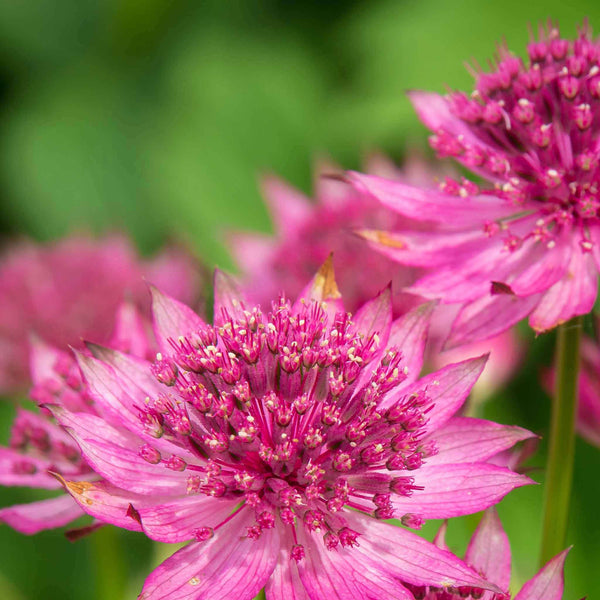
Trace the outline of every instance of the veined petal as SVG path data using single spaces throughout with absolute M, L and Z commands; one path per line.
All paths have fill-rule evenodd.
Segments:
M 90 414 L 75 414 L 56 407 L 53 412 L 61 425 L 66 428 L 77 442 L 85 459 L 92 469 L 112 483 L 129 491 L 142 494 L 163 493 L 185 493 L 187 476 L 184 472 L 171 470 L 161 462 L 153 464 L 145 460 L 139 453 L 144 442 L 127 430 L 114 428 L 101 418 Z M 169 450 L 180 458 L 188 459 L 193 457 L 184 450 L 167 442 Z M 155 445 L 164 451 L 164 440 L 155 440 Z
M 381 405 L 389 406 L 401 396 L 408 396 L 412 394 L 425 395 L 432 401 L 433 407 L 427 414 L 428 421 L 425 430 L 429 432 L 434 432 L 447 422 L 463 404 L 482 371 L 487 360 L 487 354 L 479 357 L 463 361 L 459 363 L 449 365 L 420 379 L 409 386 L 401 389 L 399 393 L 395 390 L 387 394 Z
M 204 321 L 190 308 L 186 305 L 165 294 L 155 287 L 150 285 L 152 296 L 152 305 L 154 333 L 160 350 L 168 355 L 172 350 L 169 340 L 172 339 L 176 340 L 179 336 L 188 334 L 204 326 Z
M 525 584 L 517 595 L 514 600 L 561 600 L 563 595 L 564 583 L 564 564 L 570 547 L 553 558 L 530 580 Z
M 483 517 L 472 537 L 465 555 L 465 561 L 492 582 L 498 585 L 503 591 L 508 591 L 511 575 L 511 551 L 509 541 L 494 507 L 485 511 Z
M 274 570 L 266 585 L 265 591 L 267 600 L 312 600 L 306 591 L 299 575 L 296 561 L 291 559 L 289 549 L 282 546 L 279 550 L 278 555 L 277 562 Z
M 15 505 L 0 510 L 0 520 L 21 533 L 28 535 L 32 535 L 44 530 L 57 528 L 66 525 L 84 514 L 80 507 L 69 495 L 62 494 L 55 498 L 25 504 Z
M 461 310 L 454 321 L 450 335 L 445 345 L 447 349 L 490 338 L 499 334 L 528 315 L 541 299 L 539 294 L 524 298 L 508 294 L 488 295 L 466 305 Z
M 485 509 L 497 503 L 508 493 L 514 489 L 534 482 L 527 477 L 513 472 L 505 468 L 485 463 L 461 463 L 459 464 L 449 464 L 425 465 L 413 472 L 406 473 L 414 478 L 415 486 L 423 486 L 425 490 L 419 490 L 409 497 L 393 496 L 392 503 L 399 515 L 414 513 L 426 519 L 447 518 L 475 513 Z
M 388 346 L 398 346 L 402 352 L 402 365 L 406 370 L 407 378 L 405 384 L 411 383 L 416 380 L 422 369 L 426 342 L 432 315 L 437 302 L 430 302 L 419 305 L 393 322 L 391 327 L 390 334 L 387 342 Z
M 357 231 L 357 235 L 367 241 L 369 246 L 393 260 L 402 264 L 432 268 L 434 266 L 439 268 L 450 264 L 454 264 L 479 252 L 490 243 L 482 231 L 471 229 L 466 231 L 440 232 L 386 231 L 361 229 Z
M 92 482 L 80 481 L 67 481 L 59 475 L 56 476 L 70 496 L 84 512 L 103 522 L 132 531 L 143 531 L 136 513 L 131 508 L 133 502 L 140 503 L 144 501 L 148 501 L 146 497 L 124 491 L 105 481 Z
M 488 196 L 472 196 L 464 197 L 445 194 L 434 189 L 423 189 L 380 177 L 353 172 L 348 172 L 347 176 L 351 184 L 355 186 L 359 191 L 370 194 L 387 207 L 417 221 L 432 221 L 450 224 L 455 228 L 479 226 L 487 220 L 493 221 L 510 215 L 515 212 L 515 208 L 497 198 Z
M 374 298 L 363 305 L 355 314 L 352 319 L 356 330 L 367 338 L 372 333 L 377 333 L 381 340 L 381 345 L 386 345 L 388 340 L 392 319 L 392 293 L 391 286 L 389 285 Z
M 144 390 L 129 376 L 124 374 L 102 361 L 78 352 L 74 351 L 81 371 L 89 387 L 90 394 L 93 398 L 96 410 L 110 422 L 117 422 L 142 438 L 152 440 L 147 434 L 141 424 L 138 411 L 136 407 L 143 406 L 145 398 L 149 396 L 157 396 L 161 390 Z M 148 365 L 148 373 L 144 373 L 142 381 L 147 380 L 151 375 Z M 159 384 L 154 380 L 157 389 Z
M 364 532 L 359 538 L 359 546 L 351 551 L 361 556 L 359 561 L 372 559 L 382 571 L 393 577 L 416 586 L 429 585 L 444 587 L 470 586 L 499 591 L 494 585 L 487 582 L 461 560 L 446 550 L 439 548 L 415 534 L 405 529 L 356 514 L 348 513 L 348 520 L 352 528 L 360 533 Z
M 197 494 L 173 498 L 165 497 L 145 497 L 138 500 L 132 500 L 132 505 L 138 513 L 144 533 L 152 539 L 168 543 L 177 543 L 186 541 L 194 538 L 194 530 L 204 527 L 214 528 L 228 517 L 239 503 L 238 499 L 222 499 Z
M 468 462 L 482 462 L 523 440 L 536 437 L 535 434 L 522 428 L 515 426 L 502 425 L 489 421 L 467 417 L 454 417 L 432 435 L 439 453 L 427 459 L 427 465 Z
M 323 543 L 301 529 L 297 538 L 306 550 L 306 557 L 298 563 L 298 571 L 302 582 L 310 598 L 326 598 L 332 600 L 349 600 L 355 598 L 374 600 L 412 600 L 413 596 L 395 577 L 381 568 L 376 555 L 358 554 L 355 548 L 339 548 L 334 551 L 328 551 Z
M 531 262 L 519 275 L 507 282 L 515 294 L 519 296 L 528 296 L 545 291 L 560 280 L 565 275 L 571 256 L 571 246 L 561 238 L 551 250 L 544 245 L 538 243 L 530 258 Z
M 598 274 L 592 256 L 575 246 L 572 251 L 568 270 L 564 277 L 550 288 L 542 297 L 539 303 L 530 316 L 529 322 L 531 327 L 538 333 L 551 329 L 575 316 L 586 314 L 591 311 L 597 295 L 597 286 Z
M 253 523 L 253 512 L 245 509 L 240 515 L 218 530 L 212 538 L 205 542 L 194 542 L 181 549 L 155 569 L 146 580 L 139 600 L 252 600 L 264 585 L 274 569 L 278 554 L 279 538 L 277 528 L 264 530 L 258 540 L 254 541 L 244 536 L 245 528 Z
M 214 276 L 214 314 L 213 312 L 214 323 L 217 325 L 223 323 L 223 311 L 225 311 L 235 318 L 243 317 L 243 304 L 247 301 L 240 289 L 236 280 L 231 276 L 225 273 L 219 269 L 215 269 Z
M 141 530 L 151 539 L 167 543 L 179 543 L 194 539 L 194 530 L 204 527 L 215 528 L 228 517 L 239 503 L 237 499 L 221 499 L 197 494 L 177 496 L 141 495 L 119 488 L 106 481 L 97 482 L 64 482 L 65 487 L 81 507 L 89 514 L 103 521 L 129 529 Z

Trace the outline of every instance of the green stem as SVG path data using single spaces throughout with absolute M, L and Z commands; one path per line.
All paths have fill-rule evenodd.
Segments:
M 552 409 L 548 459 L 546 473 L 542 540 L 540 561 L 542 565 L 565 548 L 573 473 L 575 442 L 575 427 L 578 399 L 578 379 L 580 360 L 580 345 L 583 317 L 576 317 L 559 327 L 556 354 L 556 374 L 555 389 L 552 402 Z
M 126 567 L 120 546 L 119 531 L 110 525 L 101 528 L 90 536 L 91 548 L 95 570 L 95 596 L 97 600 L 117 600 L 124 598 L 127 582 Z

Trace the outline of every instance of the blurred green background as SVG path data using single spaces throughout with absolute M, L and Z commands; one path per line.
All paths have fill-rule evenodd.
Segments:
M 511 48 L 522 52 L 527 40 L 527 24 L 553 17 L 570 36 L 585 15 L 600 30 L 600 4 L 581 0 L 533 2 L 468 0 L 342 0 L 293 2 L 280 0 L 177 0 L 65 0 L 61 2 L 5 0 L 0 4 L 0 229 L 3 236 L 27 235 L 44 241 L 76 229 L 94 232 L 119 227 L 129 232 L 143 251 L 150 251 L 167 239 L 184 240 L 210 265 L 233 266 L 219 240 L 229 228 L 251 228 L 268 231 L 270 225 L 255 182 L 259 173 L 272 170 L 308 192 L 315 155 L 328 155 L 346 167 L 358 167 L 366 151 L 381 148 L 400 161 L 409 148 L 426 149 L 426 136 L 403 93 L 410 88 L 470 87 L 472 81 L 462 65 L 474 56 L 482 65 L 493 53 L 495 41 L 506 38 Z M 147 572 L 169 549 L 154 549 L 141 535 L 103 531 L 71 545 L 59 531 L 26 538 L 4 526 L 0 527 L 0 599 L 118 600 L 135 597 Z M 579 441 L 570 540 L 575 546 L 568 561 L 566 599 L 599 595 L 600 533 L 600 450 Z M 539 369 L 551 360 L 551 337 L 532 341 L 530 353 L 516 382 L 486 406 L 486 416 L 527 426 L 543 434 L 547 429 L 549 401 L 537 384 Z M 537 565 L 542 490 L 540 486 L 514 492 L 499 507 L 513 545 L 515 584 L 534 575 Z M 460 553 L 477 519 L 472 517 L 451 523 L 450 541 Z M 32 498 L 29 491 L 0 489 L 1 505 Z M 1 409 L 3 442 L 12 410 L 4 403 Z M 544 465 L 544 442 L 532 465 Z

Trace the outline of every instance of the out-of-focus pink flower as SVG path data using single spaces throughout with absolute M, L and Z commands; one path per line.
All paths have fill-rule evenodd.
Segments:
M 475 72 L 475 91 L 469 95 L 457 91 L 445 96 L 423 92 L 410 93 L 420 119 L 434 132 L 430 142 L 440 156 L 451 156 L 488 182 L 482 187 L 466 179 L 447 179 L 438 190 L 424 189 L 379 177 L 354 173 L 347 175 L 358 191 L 371 194 L 385 206 L 403 216 L 435 225 L 430 230 L 372 231 L 364 234 L 372 246 L 381 250 L 388 259 L 430 270 L 408 290 L 429 298 L 441 298 L 444 303 L 461 305 L 449 342 L 454 345 L 495 336 L 528 315 L 531 328 L 540 333 L 592 309 L 597 293 L 598 270 L 600 263 L 600 176 L 598 136 L 600 129 L 600 47 L 585 24 L 575 40 L 562 39 L 554 26 L 528 45 L 529 62 L 525 62 L 501 45 L 495 72 Z
M 485 600 L 510 600 L 512 596 L 508 591 L 511 577 L 511 551 L 509 542 L 495 509 L 486 510 L 480 523 L 473 535 L 465 555 L 465 562 L 487 579 L 497 585 L 503 593 L 485 591 L 481 597 Z M 564 564 L 569 550 L 567 549 L 549 561 L 531 580 L 527 581 L 516 595 L 513 600 L 562 600 L 564 585 Z M 416 600 L 459 600 L 465 597 L 457 591 L 453 592 L 421 587 L 416 587 L 411 590 Z M 445 538 L 446 525 L 443 525 L 434 542 L 441 548 L 446 549 Z
M 600 347 L 597 341 L 587 336 L 583 336 L 581 343 L 581 366 L 579 378 L 579 399 L 577 421 L 578 432 L 590 443 L 600 448 Z M 551 369 L 543 373 L 542 377 L 544 386 L 549 394 L 554 387 L 555 370 Z
M 406 224 L 406 219 L 372 199 L 368 194 L 359 193 L 346 183 L 329 177 L 316 177 L 315 202 L 280 179 L 270 176 L 262 180 L 263 193 L 269 207 L 275 230 L 274 236 L 255 233 L 235 233 L 229 236 L 229 246 L 242 271 L 244 292 L 251 301 L 269 306 L 272 299 L 282 292 L 292 298 L 297 296 L 329 254 L 333 253 L 337 279 L 347 308 L 352 313 L 392 280 L 395 291 L 415 282 L 416 269 L 398 267 L 394 262 L 367 247 L 355 234 L 356 229 L 401 227 Z M 369 170 L 386 173 L 413 183 L 424 183 L 425 161 L 414 161 L 404 170 L 399 169 L 383 156 L 373 154 L 368 164 Z M 418 303 L 418 297 L 407 294 L 398 294 L 394 299 L 395 314 L 399 315 Z M 323 165 L 318 171 L 330 175 L 340 169 Z
M 12 426 L 9 447 L 0 447 L 0 485 L 57 490 L 63 489 L 59 482 L 51 473 L 56 473 L 74 480 L 97 478 L 82 456 L 78 446 L 73 440 L 47 413 L 38 413 L 19 408 Z M 30 368 L 33 385 L 31 396 L 38 404 L 59 404 L 74 412 L 95 414 L 94 403 L 82 378 L 74 357 L 68 353 L 50 346 L 35 338 L 31 344 Z M 0 521 L 28 535 L 65 525 L 85 514 L 69 495 L 63 493 L 51 499 L 0 509 Z M 115 330 L 111 342 L 115 347 L 139 357 L 150 358 L 155 349 L 151 344 L 149 336 L 149 323 L 145 323 L 132 305 L 124 304 L 117 313 Z
M 579 382 L 579 400 L 577 426 L 580 434 L 592 444 L 600 448 L 600 349 L 598 342 L 584 336 L 582 340 L 581 349 L 582 361 Z
M 29 383 L 28 370 L 28 340 L 31 333 L 36 335 L 52 346 L 64 350 L 70 345 L 80 347 L 82 338 L 105 343 L 111 334 L 117 309 L 121 302 L 128 299 L 149 315 L 149 295 L 143 278 L 170 291 L 175 297 L 187 302 L 193 302 L 198 298 L 199 271 L 190 256 L 180 250 L 169 249 L 150 261 L 141 261 L 125 237 L 114 236 L 100 240 L 83 237 L 72 237 L 46 246 L 24 241 L 8 247 L 0 258 L 0 393 L 11 393 L 23 389 Z
M 214 326 L 207 324 L 186 306 L 155 290 L 154 295 L 155 334 L 161 355 L 153 364 L 104 347 L 91 347 L 94 356 L 77 357 L 98 414 L 73 411 L 59 404 L 51 410 L 79 445 L 86 461 L 104 481 L 65 481 L 65 487 L 85 511 L 99 519 L 165 542 L 192 541 L 157 568 L 146 581 L 140 599 L 213 598 L 251 600 L 264 585 L 271 600 L 322 598 L 411 599 L 407 585 L 461 588 L 466 593 L 490 586 L 456 558 L 405 529 L 383 522 L 396 516 L 408 527 L 418 528 L 427 518 L 445 518 L 479 511 L 499 501 L 508 491 L 531 482 L 528 478 L 485 461 L 533 434 L 522 429 L 453 415 L 458 411 L 485 364 L 486 356 L 460 362 L 418 379 L 432 305 L 419 306 L 394 322 L 389 287 L 359 309 L 352 319 L 345 312 L 328 262 L 293 304 L 281 297 L 268 313 L 243 301 L 228 276 L 216 274 Z

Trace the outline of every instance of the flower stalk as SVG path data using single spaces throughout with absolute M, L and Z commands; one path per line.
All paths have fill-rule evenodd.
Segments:
M 580 345 L 583 317 L 579 316 L 572 319 L 559 327 L 556 354 L 556 379 L 552 405 L 550 438 L 545 487 L 542 540 L 540 561 L 542 565 L 565 548 L 573 473 L 575 442 L 575 426 L 578 398 L 578 379 L 580 363 Z

